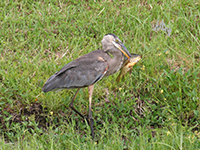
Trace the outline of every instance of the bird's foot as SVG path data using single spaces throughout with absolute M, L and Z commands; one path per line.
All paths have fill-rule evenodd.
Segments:
M 88 118 L 84 116 L 84 118 L 83 118 L 86 124 L 86 121 L 89 126 L 90 124 L 90 122 Z
M 90 124 L 91 132 L 92 139 L 94 140 L 95 137 L 93 125 L 94 125 L 94 121 L 93 117 L 89 117 Z

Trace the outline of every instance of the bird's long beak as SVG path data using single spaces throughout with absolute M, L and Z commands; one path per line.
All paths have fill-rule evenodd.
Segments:
M 124 44 L 120 42 L 119 44 L 113 41 L 113 43 L 129 59 L 131 56 L 130 52 L 127 50 L 127 48 L 124 46 Z M 122 48 L 124 48 L 122 49 Z M 125 49 L 123 50 L 123 49 Z M 124 51 L 124 50 L 126 50 Z

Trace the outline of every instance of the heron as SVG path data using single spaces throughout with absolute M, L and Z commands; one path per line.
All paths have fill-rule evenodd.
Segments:
M 67 64 L 59 71 L 54 74 L 47 80 L 42 89 L 44 93 L 55 90 L 70 89 L 76 88 L 77 90 L 72 100 L 69 105 L 70 108 L 88 122 L 91 130 L 91 133 L 93 140 L 95 136 L 93 127 L 94 123 L 94 120 L 92 116 L 92 109 L 91 111 L 92 103 L 92 97 L 94 86 L 94 84 L 103 78 L 111 75 L 119 71 L 123 64 L 125 60 L 130 59 L 131 55 L 120 39 L 114 34 L 110 33 L 105 35 L 101 41 L 102 45 L 102 49 L 95 50 L 76 59 Z M 89 108 L 88 119 L 76 109 L 73 104 L 76 97 L 80 89 L 88 86 L 89 100 Z

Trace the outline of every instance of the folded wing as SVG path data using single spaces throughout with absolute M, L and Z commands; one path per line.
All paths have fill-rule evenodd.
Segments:
M 50 77 L 47 81 L 42 89 L 45 93 L 46 92 L 53 90 L 57 90 L 67 88 L 67 89 L 72 88 L 78 88 L 85 87 L 89 85 L 93 84 L 98 81 L 103 77 L 106 72 L 108 68 L 108 63 L 101 57 L 100 56 L 91 58 L 90 56 L 88 57 L 91 53 L 88 54 L 83 56 L 71 62 L 66 65 L 59 71 Z

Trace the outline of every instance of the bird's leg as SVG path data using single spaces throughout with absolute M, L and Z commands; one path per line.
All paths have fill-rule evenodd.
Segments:
M 80 87 L 76 92 L 70 104 L 69 103 L 70 108 L 82 117 L 82 118 L 87 120 L 87 121 L 89 125 L 89 122 L 87 118 L 76 109 L 74 108 L 73 103 L 80 89 Z
M 89 99 L 89 123 L 90 125 L 92 138 L 94 139 L 94 129 L 93 128 L 94 120 L 92 116 L 91 106 L 92 104 L 92 97 L 94 86 L 94 84 L 93 84 L 89 86 L 88 85 Z

